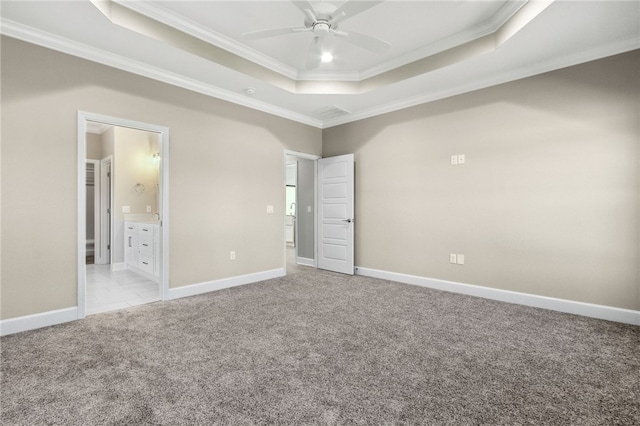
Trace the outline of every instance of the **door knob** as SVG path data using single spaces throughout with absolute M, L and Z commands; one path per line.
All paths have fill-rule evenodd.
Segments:
M 344 219 L 342 220 L 348 223 L 350 223 L 354 220 L 352 219 L 348 218 L 350 219 Z

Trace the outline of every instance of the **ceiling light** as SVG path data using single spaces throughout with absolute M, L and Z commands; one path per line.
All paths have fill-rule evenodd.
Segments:
M 326 63 L 332 62 L 333 58 L 332 54 L 328 52 L 326 52 L 321 55 L 321 62 Z

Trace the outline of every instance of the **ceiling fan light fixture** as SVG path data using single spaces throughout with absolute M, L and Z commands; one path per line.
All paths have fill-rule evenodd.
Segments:
M 331 27 L 330 26 L 326 21 L 323 20 L 319 20 L 314 23 L 312 28 L 315 35 L 321 37 L 328 35 L 330 32 Z
M 324 52 L 321 56 L 321 62 L 324 63 L 329 63 L 333 61 L 333 56 L 332 54 L 328 52 Z

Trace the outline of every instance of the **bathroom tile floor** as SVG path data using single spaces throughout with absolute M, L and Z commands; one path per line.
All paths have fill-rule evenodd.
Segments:
M 118 271 L 110 271 L 110 265 L 86 265 L 87 282 L 86 293 L 86 314 L 88 315 L 131 307 L 160 300 L 160 293 L 159 284 L 128 270 Z

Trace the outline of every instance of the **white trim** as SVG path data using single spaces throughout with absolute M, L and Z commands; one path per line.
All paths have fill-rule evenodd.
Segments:
M 119 5 L 176 29 L 180 31 L 226 50 L 236 55 L 297 81 L 311 80 L 316 81 L 359 81 L 397 68 L 408 63 L 416 61 L 439 52 L 496 32 L 510 20 L 526 3 L 508 2 L 487 22 L 444 40 L 439 40 L 429 45 L 390 59 L 382 63 L 361 71 L 335 71 L 299 70 L 228 37 L 187 19 L 179 17 L 159 4 L 155 4 L 148 2 L 117 2 Z
M 2 17 L 0 21 L 0 34 L 84 59 L 125 71 L 148 78 L 236 104 L 318 128 L 322 128 L 322 121 L 294 111 L 283 108 L 227 90 L 190 78 L 126 57 L 105 51 L 94 47 L 26 26 Z
M 517 304 L 606 320 L 635 325 L 640 325 L 640 311 L 631 310 L 549 297 L 498 289 L 455 282 L 373 269 L 360 267 L 356 267 L 356 274 L 371 277 L 456 293 Z
M 78 308 L 76 307 L 62 309 L 8 319 L 0 321 L 0 336 L 4 336 L 21 332 L 50 326 L 72 321 L 78 319 Z
M 118 2 L 118 4 L 152 19 L 179 30 L 180 31 L 226 50 L 236 55 L 265 67 L 292 79 L 296 79 L 298 73 L 297 69 L 256 50 L 192 21 L 186 19 L 162 7 L 158 3 L 144 2 Z
M 77 177 L 78 175 L 77 188 L 77 263 L 76 267 L 77 273 L 77 298 L 76 319 L 80 319 L 85 317 L 86 305 L 86 254 L 84 249 L 86 242 L 86 188 L 85 184 L 86 180 L 86 143 L 87 123 L 78 114 L 77 127 Z
M 270 270 L 249 274 L 227 278 L 200 283 L 169 289 L 166 300 L 171 300 L 210 292 L 233 287 L 262 281 L 285 276 L 286 274 L 284 267 Z
M 297 264 L 300 265 L 310 266 L 315 267 L 315 259 L 304 258 L 302 257 L 298 257 L 297 260 Z
M 538 62 L 533 65 L 529 64 L 516 69 L 512 69 L 500 74 L 494 74 L 483 80 L 474 80 L 466 84 L 446 88 L 442 90 L 403 99 L 374 107 L 370 109 L 324 121 L 321 129 L 326 129 L 340 125 L 365 119 L 427 103 L 471 92 L 565 68 L 638 49 L 640 45 L 640 39 L 622 39 L 603 47 L 599 47 L 585 52 L 580 52 L 570 56 L 567 55 L 544 62 Z
M 314 161 L 319 159 L 322 158 L 320 155 L 310 154 L 294 151 L 289 150 L 285 150 L 285 156 L 292 156 L 300 158 Z M 286 160 L 285 162 L 285 168 L 286 166 Z
M 524 66 L 501 74 L 493 74 L 487 79 L 453 87 L 440 91 L 394 101 L 352 114 L 325 121 L 252 98 L 170 72 L 133 59 L 105 51 L 3 18 L 0 21 L 0 33 L 27 42 L 115 68 L 226 101 L 321 129 L 325 129 L 430 102 L 485 88 L 568 67 L 633 50 L 640 47 L 640 42 L 637 38 L 617 40 L 605 46 L 601 46 L 586 52 L 579 52 L 571 56 L 564 56 L 546 61 Z

